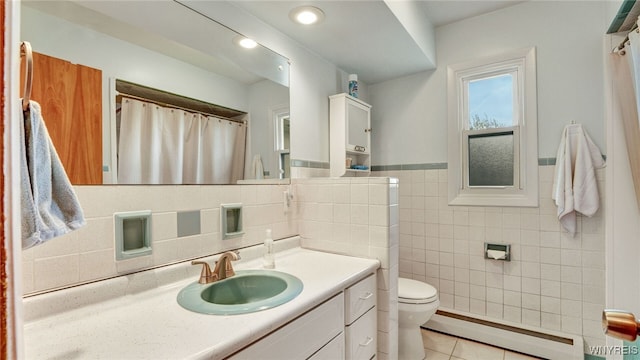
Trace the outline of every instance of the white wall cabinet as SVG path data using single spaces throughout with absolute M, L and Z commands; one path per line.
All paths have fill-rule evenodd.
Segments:
M 371 164 L 370 155 L 370 137 L 371 133 L 370 120 L 371 105 L 343 93 L 328 97 L 330 101 L 330 175 L 334 177 L 347 176 L 369 176 Z M 352 168 L 348 167 L 347 158 L 351 159 Z
M 377 291 L 376 275 L 372 274 L 282 327 L 231 356 L 227 359 L 239 360 L 244 359 L 272 359 L 347 360 L 355 359 L 369 360 L 375 357 L 377 349 L 377 311 L 376 307 Z

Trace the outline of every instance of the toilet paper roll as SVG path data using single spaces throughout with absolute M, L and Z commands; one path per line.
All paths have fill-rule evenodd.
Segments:
M 506 253 L 505 251 L 495 250 L 487 250 L 487 256 L 490 258 L 497 260 L 505 259 L 506 257 Z

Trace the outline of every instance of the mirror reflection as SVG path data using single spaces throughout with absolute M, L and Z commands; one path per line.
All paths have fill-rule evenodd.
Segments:
M 277 114 L 275 119 L 276 123 L 276 151 L 279 155 L 279 159 L 278 170 L 280 179 L 290 178 L 290 118 L 288 110 L 284 109 L 281 113 Z
M 180 2 L 171 1 L 23 1 L 21 9 L 21 35 L 45 61 L 35 65 L 36 76 L 65 77 L 70 67 L 79 66 L 78 75 L 89 69 L 102 79 L 92 86 L 84 85 L 82 93 L 70 92 L 73 83 L 62 86 L 58 81 L 36 81 L 48 95 L 38 100 L 35 88 L 33 98 L 41 103 L 46 122 L 59 154 L 70 154 L 65 167 L 73 184 L 234 184 L 243 179 L 281 179 L 289 177 L 289 64 L 286 58 L 260 45 L 247 49 L 238 45 L 244 37 Z M 79 128 L 78 117 L 84 118 L 83 124 L 94 118 L 84 112 L 92 112 L 99 123 L 78 135 L 96 149 L 103 161 L 82 159 L 82 155 L 93 151 L 75 148 L 66 151 L 63 147 L 79 143 L 73 139 Z M 97 94 L 103 101 L 92 104 L 83 101 L 84 94 Z M 86 178 L 73 176 L 89 170 L 99 175 Z M 77 116 L 76 106 L 64 107 L 69 104 L 83 104 L 82 116 Z M 149 7 L 153 7 L 154 18 L 146 16 Z M 56 142 L 56 131 L 66 136 Z M 56 118 L 66 114 L 71 120 L 65 121 Z M 53 61 L 60 61 L 57 74 Z M 81 74 L 74 81 L 81 82 Z

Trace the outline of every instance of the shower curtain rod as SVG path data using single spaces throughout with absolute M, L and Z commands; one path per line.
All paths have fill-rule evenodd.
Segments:
M 623 41 L 619 43 L 619 45 L 615 47 L 612 51 L 613 52 L 618 51 L 621 55 L 625 55 L 625 51 L 623 50 L 626 44 L 629 40 L 629 35 L 627 35 L 633 31 L 640 32 L 640 30 L 638 27 L 638 23 L 636 23 L 627 34 Z
M 242 125 L 246 125 L 246 120 L 238 120 L 224 117 L 219 115 L 208 113 L 187 108 L 154 100 L 141 97 L 133 95 L 117 92 L 116 97 L 122 97 L 151 103 L 165 107 L 174 108 L 174 109 L 183 110 L 188 112 L 201 114 L 209 117 L 213 117 L 218 119 L 241 124 Z

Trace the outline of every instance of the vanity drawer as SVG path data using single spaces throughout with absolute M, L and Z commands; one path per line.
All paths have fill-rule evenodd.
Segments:
M 276 360 L 287 359 L 306 359 L 312 355 L 344 330 L 344 295 L 340 293 L 312 310 L 297 318 L 288 324 L 263 338 L 228 358 L 232 359 L 272 359 Z
M 371 359 L 376 354 L 377 348 L 377 309 L 374 307 L 352 324 L 345 328 L 346 348 L 346 359 L 349 360 Z
M 377 291 L 376 280 L 376 276 L 372 274 L 368 277 L 362 280 L 345 290 L 345 325 L 349 325 L 367 311 L 376 305 Z

